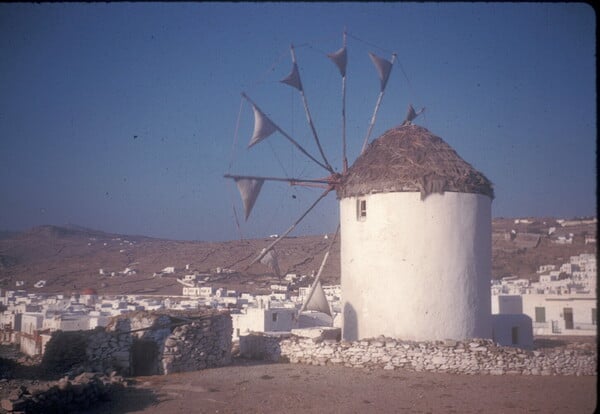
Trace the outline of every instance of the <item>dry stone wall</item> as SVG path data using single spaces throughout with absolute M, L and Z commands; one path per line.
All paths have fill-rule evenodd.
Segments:
M 287 338 L 263 337 L 258 341 L 253 341 L 255 355 L 263 355 L 263 359 L 275 361 L 280 360 L 289 360 L 289 362 L 316 365 L 340 365 L 357 368 L 393 370 L 404 369 L 415 371 L 441 372 L 467 374 L 512 375 L 597 375 L 597 350 L 595 344 L 575 344 L 536 351 L 528 351 L 517 348 L 499 346 L 489 339 L 475 339 L 467 341 L 457 341 L 451 340 L 431 342 L 414 342 L 382 337 L 352 342 L 293 336 Z M 262 353 L 255 350 L 258 343 L 264 346 Z
M 77 337 L 78 341 L 84 343 L 83 351 L 74 356 L 64 354 L 61 350 L 69 347 L 51 347 L 50 359 L 58 372 L 58 367 L 73 366 L 69 361 L 78 360 L 77 366 L 71 369 L 71 373 L 80 373 L 85 371 L 109 373 L 115 371 L 121 375 L 153 375 L 196 370 L 230 364 L 231 360 L 232 321 L 229 313 L 211 310 L 170 313 L 144 312 L 131 313 L 114 318 L 105 329 L 100 328 L 90 331 L 68 332 L 55 332 L 50 343 L 63 343 Z
M 109 372 L 114 370 L 123 375 L 129 375 L 131 366 L 130 360 L 131 354 L 132 336 L 125 331 L 126 323 L 116 323 L 122 329 L 108 330 L 97 329 L 93 331 L 89 337 L 86 350 L 86 354 L 87 358 L 86 363 L 82 369 L 86 371 L 103 372 Z
M 166 374 L 177 372 L 193 371 L 213 367 L 228 365 L 231 361 L 232 321 L 229 314 L 217 313 L 211 317 L 177 327 L 165 338 L 161 361 L 161 373 Z

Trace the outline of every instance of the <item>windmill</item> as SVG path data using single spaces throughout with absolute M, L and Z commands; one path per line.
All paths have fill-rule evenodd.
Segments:
M 292 185 L 320 187 L 324 190 L 289 228 L 266 247 L 252 261 L 250 265 L 260 261 L 275 269 L 276 259 L 273 248 L 285 237 L 334 189 L 339 200 L 340 220 L 336 233 L 340 233 L 341 279 L 343 318 L 342 337 L 347 341 L 384 335 L 411 340 L 428 340 L 488 338 L 492 335 L 490 282 L 491 276 L 491 203 L 494 197 L 493 185 L 486 177 L 461 158 L 450 145 L 413 121 L 424 109 L 417 111 L 410 104 L 404 122 L 371 142 L 371 135 L 396 57 L 394 52 L 389 60 L 373 53 L 369 54 L 380 80 L 380 89 L 359 157 L 349 167 L 346 152 L 346 32 L 342 48 L 328 56 L 338 68 L 342 79 L 342 171 L 336 173 L 325 155 L 312 120 L 300 75 L 294 48 L 291 48 L 292 71 L 281 81 L 300 93 L 308 123 L 319 152 L 318 157 L 310 153 L 276 123 L 245 93 L 241 96 L 252 105 L 255 123 L 249 147 L 256 145 L 277 132 L 326 173 L 326 177 L 311 179 L 226 174 L 225 177 L 235 181 L 241 194 L 247 219 L 265 181 L 286 182 Z M 319 308 L 324 310 L 320 277 L 334 241 L 331 241 L 303 309 Z
M 234 180 L 240 193 L 243 203 L 245 220 L 248 220 L 260 192 L 265 182 L 286 182 L 293 186 L 316 187 L 324 190 L 314 201 L 292 224 L 257 255 L 247 267 L 259 262 L 267 265 L 277 274 L 277 259 L 273 249 L 279 242 L 292 232 L 305 217 L 330 193 L 338 188 L 348 170 L 348 163 L 346 151 L 346 91 L 347 69 L 347 34 L 344 30 L 343 37 L 343 44 L 340 49 L 327 55 L 337 68 L 341 77 L 341 107 L 342 129 L 341 133 L 342 149 L 342 172 L 337 172 L 331 165 L 324 151 L 310 112 L 308 101 L 303 85 L 295 49 L 291 44 L 290 51 L 292 67 L 290 73 L 286 76 L 280 82 L 296 90 L 301 97 L 306 119 L 319 154 L 315 155 L 306 150 L 296 139 L 265 114 L 261 107 L 245 93 L 241 94 L 243 99 L 252 106 L 254 117 L 254 129 L 247 148 L 251 148 L 277 133 L 282 136 L 294 147 L 307 158 L 326 172 L 326 176 L 312 179 L 271 176 L 241 175 L 227 173 L 223 177 Z M 389 77 L 397 55 L 393 52 L 390 61 L 369 51 L 369 56 L 375 68 L 380 81 L 380 88 L 367 132 L 364 138 L 361 152 L 364 152 L 369 142 L 379 109 L 382 103 Z M 325 257 L 327 257 L 333 243 L 330 244 Z M 315 287 L 319 280 L 320 272 L 315 281 Z

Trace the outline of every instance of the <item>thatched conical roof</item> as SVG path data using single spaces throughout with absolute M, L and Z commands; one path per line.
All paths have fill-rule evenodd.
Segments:
M 397 192 L 421 192 L 421 199 L 432 193 L 454 192 L 483 194 L 494 198 L 493 184 L 482 174 L 461 158 L 451 146 L 424 128 L 416 125 L 408 124 L 391 129 L 372 142 L 365 151 L 348 170 L 337 190 L 338 198 L 378 193 Z

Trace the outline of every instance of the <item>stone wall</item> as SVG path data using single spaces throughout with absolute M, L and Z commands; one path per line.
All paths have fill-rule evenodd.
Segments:
M 231 360 L 232 321 L 229 313 L 211 310 L 184 312 L 136 312 L 113 318 L 105 329 L 99 328 L 89 331 L 67 332 L 55 332 L 49 344 L 51 352 L 45 358 L 52 362 L 51 370 L 55 372 L 71 369 L 80 372 L 88 371 L 109 373 L 113 370 L 122 375 L 152 375 L 197 370 L 229 364 Z M 69 347 L 51 345 L 67 343 L 74 340 L 84 345 L 81 352 L 67 351 Z
M 188 324 L 177 327 L 166 337 L 161 359 L 161 373 L 166 374 L 177 372 L 193 371 L 213 367 L 226 365 L 231 362 L 232 322 L 230 314 L 216 313 L 210 317 Z
M 99 328 L 92 331 L 85 331 L 90 333 L 89 334 L 86 350 L 86 362 L 82 370 L 97 372 L 109 372 L 114 370 L 123 375 L 130 375 L 130 367 L 132 336 L 125 331 L 126 323 L 117 323 L 116 325 L 121 327 L 121 330 L 111 327 L 106 330 Z
M 342 365 L 346 367 L 389 370 L 404 369 L 415 371 L 444 372 L 448 373 L 501 375 L 505 374 L 524 375 L 597 375 L 597 352 L 595 344 L 575 344 L 535 351 L 529 351 L 517 348 L 499 346 L 490 340 L 478 339 L 463 342 L 451 340 L 431 342 L 403 341 L 385 337 L 351 342 L 326 339 L 319 337 L 308 338 L 293 335 L 287 338 L 264 337 L 259 341 L 264 344 L 263 359 L 275 361 L 280 360 L 288 360 L 292 363 L 298 363 L 316 365 Z

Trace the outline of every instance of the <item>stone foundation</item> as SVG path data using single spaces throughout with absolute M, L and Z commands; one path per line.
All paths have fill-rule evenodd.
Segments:
M 529 351 L 517 348 L 499 346 L 490 340 L 478 339 L 459 341 L 414 342 L 382 337 L 351 342 L 324 339 L 320 336 L 311 338 L 292 335 L 287 338 L 268 337 L 260 340 L 264 344 L 263 359 L 267 360 L 316 365 L 341 365 L 354 368 L 391 370 L 404 369 L 416 371 L 441 372 L 463 374 L 504 375 L 597 375 L 597 352 L 595 344 L 575 344 L 538 351 Z

